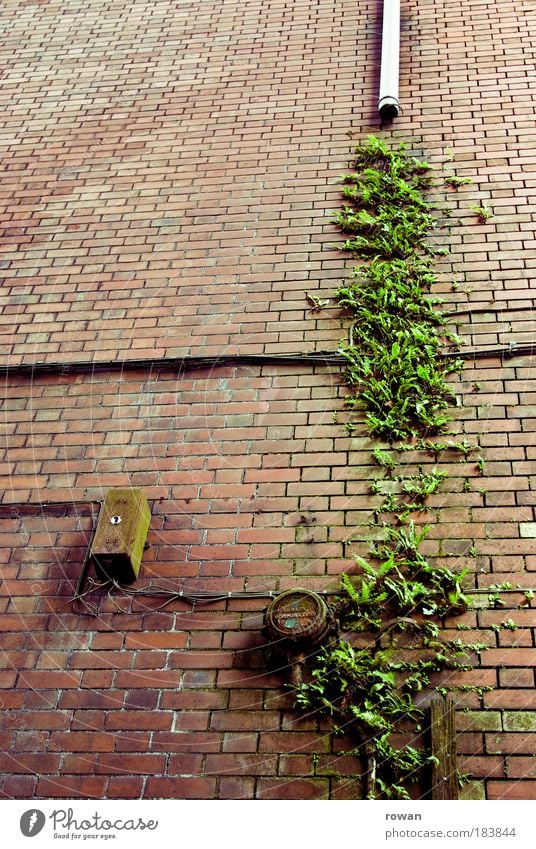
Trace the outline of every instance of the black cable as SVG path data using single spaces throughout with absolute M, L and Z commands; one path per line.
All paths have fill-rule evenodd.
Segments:
M 102 361 L 95 360 L 74 362 L 51 362 L 41 361 L 30 363 L 0 364 L 0 376 L 19 375 L 38 376 L 44 374 L 52 374 L 67 375 L 75 373 L 97 373 L 101 371 L 124 371 L 156 369 L 182 371 L 228 365 L 266 365 L 279 364 L 298 365 L 304 363 L 316 365 L 342 365 L 345 361 L 340 353 L 329 351 L 315 351 L 308 353 L 273 354 L 223 354 L 219 356 L 196 356 L 118 359 Z
M 11 365 L 0 364 L 0 377 L 23 376 L 35 377 L 45 374 L 57 374 L 61 376 L 78 373 L 97 373 L 102 371 L 171 370 L 180 373 L 184 371 L 232 365 L 236 366 L 249 365 L 259 366 L 279 364 L 288 365 L 299 365 L 304 364 L 324 366 L 344 366 L 347 362 L 345 356 L 338 351 L 320 351 L 308 353 L 246 355 L 248 354 L 223 355 L 215 357 L 208 356 L 148 358 L 100 361 L 19 363 Z M 469 350 L 451 351 L 440 353 L 439 358 L 478 359 L 500 356 L 507 358 L 518 356 L 531 355 L 536 352 L 536 344 L 522 345 L 512 342 L 507 345 L 488 348 L 474 348 Z M 354 324 L 350 330 L 353 334 Z
M 536 351 L 536 344 L 520 345 L 514 341 L 506 345 L 487 348 L 481 348 L 465 349 L 454 352 L 444 352 L 439 354 L 439 358 L 450 358 L 468 360 L 475 359 L 483 359 L 493 357 L 501 357 L 505 359 L 509 359 L 520 356 L 533 355 Z
M 518 307 L 505 307 L 497 306 L 495 302 L 487 302 L 491 305 L 488 307 L 478 307 L 462 309 L 455 309 L 442 311 L 442 315 L 449 318 L 455 317 L 459 315 L 468 315 L 494 313 L 525 312 L 533 312 L 536 308 L 530 307 L 525 309 Z
M 50 510 L 54 510 L 63 509 L 67 507 L 102 505 L 102 501 L 98 500 L 89 500 L 85 501 L 79 500 L 48 502 L 6 502 L 0 504 L 0 518 L 13 518 L 22 513 L 36 514 L 40 512 L 46 512 Z

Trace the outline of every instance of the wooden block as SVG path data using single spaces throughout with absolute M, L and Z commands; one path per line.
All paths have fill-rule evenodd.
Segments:
M 151 516 L 149 506 L 141 488 L 109 489 L 102 507 L 91 547 L 90 555 L 94 562 L 99 576 L 115 580 L 120 583 L 132 583 L 138 576 Z
M 439 698 L 431 701 L 431 744 L 432 754 L 437 759 L 437 763 L 432 766 L 432 799 L 444 800 L 453 799 L 458 799 L 458 782 L 456 756 L 456 727 L 455 723 L 456 713 L 454 701 L 448 698 Z

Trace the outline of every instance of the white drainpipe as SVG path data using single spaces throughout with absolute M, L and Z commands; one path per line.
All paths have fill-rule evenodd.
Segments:
M 400 0 L 384 0 L 383 5 L 382 47 L 380 85 L 378 105 L 378 111 L 383 119 L 391 120 L 399 114 L 400 106 L 398 97 L 399 77 L 400 42 Z

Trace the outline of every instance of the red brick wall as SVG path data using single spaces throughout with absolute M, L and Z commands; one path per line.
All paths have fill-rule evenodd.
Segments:
M 143 486 L 153 515 L 138 588 L 153 580 L 189 591 L 279 591 L 296 585 L 331 591 L 373 538 L 370 441 L 361 427 L 350 438 L 343 427 L 345 386 L 336 366 L 216 364 L 204 371 L 147 370 L 25 376 L 13 373 L 3 380 L 2 504 L 0 508 L 2 747 L 3 798 L 359 798 L 361 765 L 345 754 L 345 740 L 332 740 L 327 724 L 295 714 L 283 671 L 268 670 L 261 628 L 266 599 L 233 600 L 204 605 L 92 593 L 93 615 L 72 599 L 102 495 L 113 486 Z M 335 350 L 347 324 L 332 300 L 323 311 L 312 311 L 306 290 L 329 299 L 352 264 L 331 245 L 338 238 L 329 213 L 339 202 L 337 180 L 351 153 L 350 129 L 357 138 L 380 130 L 376 114 L 381 11 L 380 2 L 219 2 L 8 2 L 2 67 L 1 296 L 2 350 L 6 363 L 270 353 Z M 534 266 L 532 42 L 534 4 L 472 0 L 460 5 L 422 0 L 402 3 L 401 115 L 383 135 L 406 140 L 437 167 L 474 180 L 449 196 L 452 229 L 437 236 L 452 252 L 438 264 L 438 291 L 460 315 L 455 323 L 466 343 L 481 349 L 534 340 L 530 269 Z M 509 358 L 491 354 L 468 364 L 459 386 L 454 431 L 480 443 L 485 465 L 444 461 L 451 475 L 418 520 L 429 525 L 428 554 L 451 565 L 470 566 L 476 589 L 509 580 L 514 588 L 533 588 L 536 563 L 534 444 L 535 375 L 530 354 Z M 487 594 L 475 596 L 473 610 L 445 624 L 452 636 L 490 645 L 474 661 L 475 670 L 440 683 L 494 687 L 487 692 L 456 690 L 459 767 L 473 776 L 464 793 L 471 798 L 535 798 L 534 614 L 521 593 L 504 594 L 505 607 L 487 610 Z M 487 203 L 494 217 L 481 225 L 471 207 Z

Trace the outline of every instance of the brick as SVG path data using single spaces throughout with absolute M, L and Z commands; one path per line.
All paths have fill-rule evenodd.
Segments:
M 213 730 L 224 731 L 250 731 L 273 730 L 278 728 L 280 720 L 278 713 L 275 711 L 266 711 L 263 713 L 256 713 L 252 711 L 242 711 L 236 710 L 228 712 L 221 711 L 212 713 L 211 727 Z
M 159 774 L 164 772 L 166 764 L 166 759 L 164 755 L 150 754 L 127 754 L 122 752 L 120 753 L 113 753 L 99 754 L 96 773 L 101 773 L 112 774 L 116 773 L 125 774 L 125 772 L 144 775 Z
M 523 781 L 515 780 L 505 780 L 501 781 L 491 780 L 487 783 L 487 796 L 488 800 L 528 800 L 533 798 L 536 791 L 536 782 L 528 780 Z
M 161 694 L 161 708 L 166 709 L 181 710 L 206 709 L 221 710 L 226 708 L 229 700 L 228 693 L 222 690 L 203 691 L 201 690 L 181 690 L 179 691 L 165 692 Z
M 456 744 L 457 752 L 461 754 L 484 754 L 484 734 L 477 732 L 468 732 L 464 733 L 458 734 Z M 492 749 L 487 749 L 487 751 L 495 751 Z
M 95 690 L 91 689 L 75 691 L 73 690 L 62 692 L 59 702 L 59 706 L 64 709 L 119 709 L 123 706 L 124 698 L 124 692 L 113 690 Z
M 166 752 L 173 752 L 181 754 L 188 754 L 200 752 L 216 752 L 220 750 L 221 744 L 221 735 L 214 732 L 196 731 L 192 732 L 176 731 L 169 732 L 156 731 L 153 735 L 152 749 L 156 751 L 164 750 Z
M 19 673 L 19 686 L 24 686 L 41 689 L 58 688 L 66 689 L 71 688 L 76 688 L 80 685 L 81 677 L 80 672 L 46 671 L 43 672 L 33 670 Z
M 462 712 L 457 712 L 456 722 L 458 731 L 474 731 L 478 730 L 483 731 L 498 731 L 502 730 L 502 717 L 500 711 L 494 711 L 488 710 L 486 711 L 470 711 L 466 713 Z
M 39 798 L 61 798 L 100 799 L 104 798 L 108 779 L 104 777 L 67 775 L 63 775 L 57 778 L 53 777 L 39 779 L 37 786 L 36 795 Z
M 156 690 L 135 689 L 127 693 L 125 700 L 125 709 L 128 710 L 136 709 L 141 710 L 157 709 L 160 699 L 160 692 Z
M 122 776 L 112 776 L 109 781 L 107 792 L 107 798 L 112 799 L 137 799 L 141 798 L 143 785 L 143 778 L 136 775 Z
M 181 669 L 208 669 L 212 668 L 219 669 L 232 667 L 233 663 L 233 656 L 231 652 L 198 651 L 196 652 L 190 651 L 188 652 L 174 652 L 170 657 L 169 662 L 170 666 Z
M 123 730 L 142 730 L 147 729 L 156 731 L 170 729 L 172 722 L 172 714 L 165 712 L 147 714 L 145 711 L 125 711 L 115 711 L 106 716 L 105 725 L 107 729 L 116 731 Z
M 523 689 L 518 690 L 514 689 L 506 689 L 484 694 L 484 703 L 485 707 L 510 709 L 511 710 L 530 710 L 536 708 L 536 702 L 533 690 Z
M 180 672 L 163 670 L 146 670 L 138 672 L 123 670 L 117 673 L 116 680 L 116 686 L 119 688 L 178 688 L 181 678 Z
M 110 752 L 114 751 L 115 740 L 114 735 L 90 731 L 86 732 L 53 732 L 50 738 L 49 751 L 54 752 Z
M 2 783 L 1 798 L 8 799 L 30 799 L 34 797 L 37 780 L 37 776 L 25 775 L 10 775 L 5 777 Z
M 83 774 L 92 775 L 96 773 L 97 769 L 97 755 L 93 753 L 70 754 L 65 754 L 63 761 L 62 770 L 64 774 L 77 775 Z
M 503 778 L 505 773 L 505 762 L 503 758 L 497 755 L 495 757 L 489 754 L 480 756 L 474 755 L 459 758 L 459 768 L 462 773 L 470 774 L 473 779 L 484 778 L 488 779 L 495 778 Z
M 232 777 L 222 776 L 219 780 L 219 799 L 234 800 L 241 800 L 254 798 L 255 779 L 251 778 L 230 776 Z
M 205 770 L 207 774 L 232 774 L 236 773 L 257 776 L 271 776 L 276 774 L 277 768 L 277 758 L 273 756 L 251 753 L 225 753 L 221 754 L 211 754 L 207 755 Z
M 46 711 L 48 710 L 17 712 L 12 710 L 5 713 L 3 719 L 3 725 L 4 729 L 8 728 L 29 729 L 57 730 L 69 729 L 71 722 L 71 717 L 70 713 L 61 711 Z
M 495 753 L 521 755 L 532 755 L 536 754 L 536 745 L 533 734 L 529 732 L 512 732 L 508 733 L 486 734 L 486 750 L 491 753 Z
M 520 710 L 518 711 L 504 711 L 504 729 L 507 731 L 520 731 L 520 732 L 533 730 L 536 726 L 536 716 L 533 712 Z
M 212 777 L 150 777 L 147 781 L 146 787 L 144 793 L 144 798 L 164 798 L 187 799 L 213 799 L 216 787 L 216 779 Z
M 281 732 L 262 733 L 259 744 L 259 751 L 264 752 L 277 752 L 281 751 L 294 752 L 324 752 L 328 743 L 328 739 L 323 736 L 316 733 L 287 731 Z
M 187 634 L 179 632 L 152 632 L 140 634 L 127 634 L 125 641 L 125 649 L 138 649 L 142 648 L 150 649 L 154 648 L 169 649 L 186 648 Z
M 483 661 L 486 666 L 494 666 L 503 665 L 511 667 L 517 666 L 527 668 L 533 665 L 534 658 L 536 657 L 536 649 L 532 648 L 521 648 L 511 647 L 513 648 L 495 649 L 491 649 L 484 654 Z
M 27 753 L 20 753 L 12 754 L 4 753 L 0 754 L 0 769 L 5 773 L 29 773 L 39 775 L 58 772 L 60 764 L 60 755 L 48 754 L 41 752 L 37 754 Z
M 292 783 L 292 797 L 304 800 L 317 800 L 329 798 L 329 785 L 327 779 L 310 779 L 303 778 L 299 779 L 294 779 Z M 288 779 L 276 779 L 260 778 L 257 783 L 256 799 L 272 799 L 277 800 L 288 799 L 289 790 Z
M 502 687 L 534 687 L 534 674 L 532 669 L 512 668 L 514 669 L 499 669 L 499 682 Z

